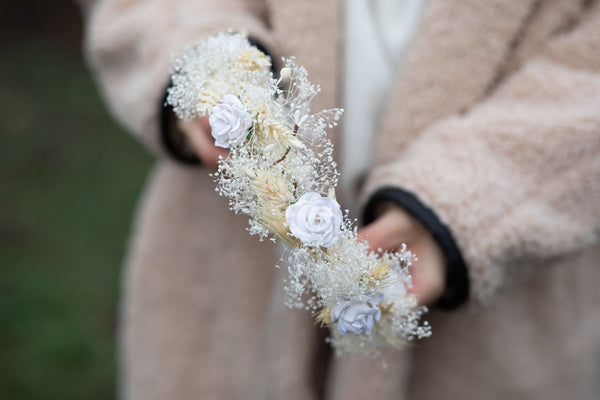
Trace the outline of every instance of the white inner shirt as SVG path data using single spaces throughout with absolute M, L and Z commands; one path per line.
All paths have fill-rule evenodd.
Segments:
M 423 9 L 428 0 L 345 0 L 345 41 L 343 91 L 344 114 L 342 118 L 342 127 L 343 137 L 341 149 L 341 164 L 343 172 L 341 178 L 342 202 L 352 210 L 356 207 L 356 195 L 360 179 L 370 164 L 374 138 L 374 133 L 379 129 L 379 119 L 395 81 L 396 75 L 411 39 L 420 21 Z

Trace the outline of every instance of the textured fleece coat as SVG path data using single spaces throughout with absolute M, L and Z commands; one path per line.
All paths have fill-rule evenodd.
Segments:
M 468 266 L 471 294 L 468 303 L 453 312 L 433 311 L 428 315 L 434 334 L 406 351 L 386 353 L 387 369 L 381 369 L 381 362 L 348 358 L 327 360 L 322 331 L 315 328 L 307 314 L 285 309 L 282 303 L 282 272 L 275 270 L 274 245 L 258 242 L 244 230 L 245 219 L 229 212 L 204 169 L 181 166 L 167 156 L 159 141 L 159 107 L 167 85 L 170 55 L 206 35 L 231 28 L 245 30 L 268 46 L 275 58 L 294 55 L 323 89 L 312 110 L 340 106 L 341 1 L 329 0 L 278 1 L 108 0 L 86 2 L 88 58 L 111 112 L 158 155 L 137 216 L 125 275 L 122 317 L 122 393 L 126 399 L 316 399 L 436 399 L 600 399 L 600 210 L 600 6 L 598 1 L 536 0 L 432 0 L 390 97 L 363 196 L 364 200 L 383 187 L 398 187 L 413 194 L 434 211 L 452 233 Z

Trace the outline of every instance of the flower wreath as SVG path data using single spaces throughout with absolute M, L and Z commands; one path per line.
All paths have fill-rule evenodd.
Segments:
M 249 43 L 244 35 L 227 32 L 207 38 L 174 60 L 172 83 L 167 100 L 179 117 L 189 120 L 197 117 L 208 116 L 216 146 L 230 149 L 229 156 L 220 160 L 218 170 L 214 175 L 218 193 L 228 198 L 232 211 L 249 215 L 249 232 L 261 239 L 278 239 L 287 244 L 288 275 L 286 289 L 286 305 L 292 308 L 302 308 L 311 312 L 318 323 L 331 329 L 330 343 L 338 353 L 351 352 L 374 354 L 384 345 L 400 347 L 410 339 L 428 336 L 432 333 L 427 321 L 420 326 L 419 321 L 426 308 L 417 306 L 416 297 L 406 291 L 412 284 L 408 269 L 414 257 L 404 246 L 397 252 L 378 255 L 369 250 L 367 243 L 358 241 L 356 230 L 347 213 L 343 213 L 334 195 L 339 175 L 333 157 L 333 146 L 326 136 L 325 128 L 336 126 L 343 110 L 335 108 L 310 115 L 309 104 L 320 89 L 308 81 L 306 69 L 295 64 L 294 58 L 284 59 L 279 79 L 275 79 L 270 71 L 271 61 L 266 55 Z

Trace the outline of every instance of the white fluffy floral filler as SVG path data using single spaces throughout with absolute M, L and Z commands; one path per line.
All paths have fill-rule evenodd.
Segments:
M 260 240 L 277 238 L 288 244 L 289 274 L 287 281 L 287 306 L 295 308 L 303 308 L 312 312 L 317 322 L 331 329 L 330 342 L 338 353 L 353 352 L 376 355 L 382 346 L 400 347 L 414 338 L 429 336 L 431 331 L 427 323 L 419 326 L 419 319 L 426 309 L 417 306 L 416 298 L 405 290 L 412 284 L 408 269 L 413 259 L 412 254 L 403 247 L 400 252 L 379 256 L 369 250 L 367 243 L 357 241 L 356 229 L 348 216 L 343 214 L 335 198 L 338 174 L 332 155 L 333 147 L 324 130 L 335 125 L 344 110 L 332 109 L 310 114 L 309 104 L 320 89 L 308 81 L 306 69 L 295 64 L 294 59 L 286 59 L 278 81 L 270 73 L 271 60 L 239 34 L 223 33 L 199 43 L 173 62 L 172 83 L 167 100 L 180 118 L 191 119 L 208 115 L 216 145 L 230 149 L 230 155 L 220 161 L 215 178 L 218 193 L 228 198 L 231 210 L 249 215 L 249 233 L 259 236 Z

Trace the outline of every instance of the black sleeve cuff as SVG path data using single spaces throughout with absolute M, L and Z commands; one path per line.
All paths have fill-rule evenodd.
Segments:
M 160 106 L 160 129 L 161 141 L 164 147 L 171 156 L 176 160 L 184 164 L 191 166 L 201 165 L 202 163 L 188 143 L 186 138 L 183 133 L 176 128 L 176 123 L 177 117 L 173 112 L 172 107 L 168 106 L 166 101 L 168 94 L 168 89 L 171 85 L 170 83 L 166 90 Z M 272 61 L 271 68 L 272 72 L 276 74 L 275 62 L 267 48 L 257 40 L 250 37 L 248 42 L 266 55 L 270 57 Z
M 168 105 L 166 101 L 168 94 L 167 90 L 165 90 L 165 95 L 161 104 L 160 115 L 160 126 L 161 142 L 171 157 L 179 162 L 190 166 L 201 165 L 201 162 L 189 145 L 185 136 L 176 126 L 177 117 L 173 111 L 172 107 Z
M 429 230 L 444 253 L 447 261 L 446 288 L 444 293 L 434 307 L 449 310 L 456 309 L 468 299 L 470 290 L 470 283 L 466 264 L 458 247 L 449 229 L 442 223 L 434 212 L 426 206 L 413 194 L 397 188 L 383 188 L 375 193 L 368 201 L 363 214 L 363 220 L 366 225 L 376 219 L 376 211 L 379 204 L 388 201 L 394 202 L 420 221 Z

